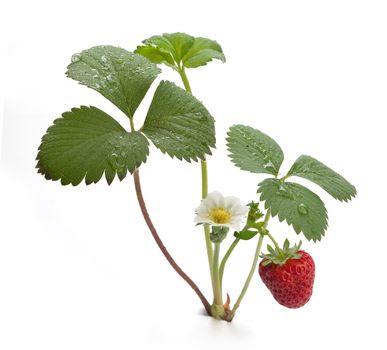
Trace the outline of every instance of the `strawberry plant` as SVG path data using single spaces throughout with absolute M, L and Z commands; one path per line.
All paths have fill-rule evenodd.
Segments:
M 328 223 L 327 209 L 318 195 L 306 187 L 289 179 L 303 178 L 318 185 L 336 199 L 347 202 L 356 195 L 356 188 L 340 175 L 319 161 L 309 156 L 301 155 L 285 175 L 279 175 L 284 156 L 282 149 L 272 138 L 257 129 L 243 125 L 230 126 L 226 140 L 232 162 L 242 170 L 270 176 L 258 183 L 257 192 L 251 202 L 244 206 L 237 197 L 225 197 L 217 191 L 208 192 L 207 159 L 215 145 L 214 119 L 202 103 L 193 96 L 186 70 L 203 66 L 214 60 L 226 61 L 221 46 L 215 41 L 182 33 L 171 33 L 146 39 L 134 52 L 111 46 L 96 46 L 73 55 L 65 75 L 98 92 L 120 109 L 128 119 L 128 128 L 120 124 L 111 116 L 95 106 L 83 106 L 71 109 L 55 120 L 43 137 L 37 155 L 37 170 L 49 180 L 60 180 L 62 185 L 78 185 L 84 180 L 86 184 L 98 183 L 104 175 L 108 185 L 117 177 L 121 181 L 129 174 L 133 175 L 137 197 L 143 216 L 157 244 L 169 263 L 197 294 L 208 314 L 217 319 L 231 321 L 240 305 L 257 270 L 259 259 L 263 258 L 259 265 L 259 274 L 277 301 L 284 306 L 294 308 L 302 306 L 311 298 L 315 271 L 313 259 L 304 251 L 300 250 L 300 243 L 292 247 L 286 238 L 281 249 L 268 226 L 270 218 L 275 217 L 290 224 L 297 234 L 303 234 L 307 241 L 319 242 L 325 234 Z M 163 243 L 146 207 L 140 179 L 140 169 L 146 162 L 149 152 L 149 142 L 153 143 L 161 152 L 179 160 L 201 162 L 201 202 L 196 210 L 195 223 L 202 226 L 209 267 L 213 296 L 210 302 L 194 282 L 173 259 Z M 257 239 L 256 249 L 248 275 L 240 293 L 232 305 L 229 294 L 224 300 L 223 277 L 228 259 L 241 241 L 253 241 Z M 164 65 L 176 71 L 182 82 L 184 89 L 169 81 L 161 81 L 157 87 L 142 127 L 135 127 L 135 114 L 149 88 L 161 71 L 158 65 Z M 221 259 L 221 245 L 227 240 L 230 230 L 235 237 Z M 275 247 L 267 245 L 268 253 L 262 254 L 261 249 L 264 239 L 269 239 Z M 264 210 L 259 209 L 262 201 Z

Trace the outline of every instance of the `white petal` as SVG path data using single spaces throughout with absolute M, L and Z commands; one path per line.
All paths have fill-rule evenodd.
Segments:
M 207 218 L 203 218 L 203 220 L 199 222 L 202 223 L 211 224 L 211 225 L 215 224 L 213 221 Z
M 203 217 L 198 215 L 196 215 L 194 219 L 194 222 L 197 223 L 201 223 L 203 219 Z
M 202 223 L 215 224 L 216 226 L 220 226 L 229 227 L 234 230 L 239 230 L 241 221 L 247 214 L 250 209 L 246 206 L 241 204 L 239 198 L 232 196 L 224 197 L 221 193 L 217 191 L 212 191 L 206 198 L 202 200 L 201 204 L 196 208 L 196 216 L 194 220 L 197 223 Z M 221 224 L 217 224 L 212 221 L 209 217 L 212 210 L 218 208 L 222 208 L 228 211 L 231 215 L 231 219 L 229 223 Z
M 229 196 L 224 198 L 225 202 L 225 207 L 223 207 L 229 211 L 231 211 L 233 207 L 238 207 L 240 206 L 240 202 L 239 198 L 233 196 Z
M 208 206 L 206 202 L 202 201 L 201 205 L 196 209 L 196 213 L 201 216 L 206 216 L 204 217 L 208 216 L 209 212 L 209 210 Z
M 232 218 L 229 223 L 232 225 L 233 224 L 237 223 L 239 225 L 243 218 L 244 217 L 239 217 L 239 216 L 237 217 L 232 217 Z
M 213 191 L 203 200 L 206 201 L 207 205 L 210 209 L 215 208 L 220 208 L 224 206 L 224 199 L 223 195 L 219 192 L 217 191 Z
M 198 212 L 197 211 L 195 218 L 195 222 L 205 222 L 212 221 L 209 218 L 208 212 L 204 212 L 203 214 Z
M 228 226 L 232 229 L 236 231 L 239 231 L 240 229 L 240 220 L 232 220 L 229 224 Z
M 245 206 L 238 206 L 240 207 L 236 207 L 232 208 L 230 212 L 233 217 L 235 216 L 243 217 L 247 215 L 249 211 L 249 208 Z

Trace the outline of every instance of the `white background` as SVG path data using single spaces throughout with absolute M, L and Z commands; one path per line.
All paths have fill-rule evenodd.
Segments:
M 47 2 L 37 1 L 10 1 L 2 6 L 3 59 L 1 83 L 5 98 L 2 124 L 0 202 L 0 350 L 55 349 L 205 349 L 214 348 L 272 349 L 381 348 L 385 346 L 386 280 L 386 155 L 387 29 L 385 1 L 189 1 L 79 1 Z M 228 61 L 188 71 L 194 93 L 205 104 L 217 121 L 217 148 L 209 161 L 210 189 L 238 196 L 245 202 L 256 198 L 256 184 L 264 177 L 240 171 L 229 162 L 224 144 L 226 129 L 234 123 L 248 124 L 272 136 L 285 150 L 284 172 L 301 153 L 312 155 L 347 177 L 358 189 L 358 197 L 348 204 L 336 202 L 316 186 L 310 185 L 326 202 L 331 222 L 326 237 L 319 244 L 304 241 L 304 246 L 314 257 L 317 269 L 314 296 L 303 309 L 290 310 L 277 305 L 257 275 L 233 323 L 218 322 L 202 315 L 199 300 L 167 264 L 146 228 L 136 201 L 131 176 L 109 187 L 104 181 L 92 186 L 64 187 L 36 174 L 34 157 L 41 137 L 53 120 L 72 107 L 92 104 L 112 114 L 127 127 L 128 122 L 120 111 L 103 97 L 65 77 L 64 72 L 72 54 L 95 45 L 110 44 L 133 50 L 144 39 L 152 35 L 176 31 L 216 39 L 222 46 Z M 141 167 L 143 187 L 150 213 L 172 255 L 210 297 L 210 287 L 202 228 L 192 226 L 193 212 L 200 199 L 200 166 L 171 160 L 152 147 L 147 163 Z M 226 268 L 225 287 L 234 302 L 251 264 L 255 242 L 245 242 L 239 246 Z M 286 235 L 294 241 L 299 238 L 289 227 L 272 219 L 271 231 L 281 240 Z M 136 114 L 136 126 L 140 126 L 156 83 Z M 164 67 L 161 77 L 180 83 L 176 74 Z M 232 241 L 230 236 L 222 250 Z

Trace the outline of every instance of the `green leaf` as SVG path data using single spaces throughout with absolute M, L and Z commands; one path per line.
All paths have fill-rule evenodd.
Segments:
M 144 56 L 154 63 L 164 63 L 176 69 L 180 64 L 183 57 L 190 49 L 194 42 L 194 38 L 184 33 L 173 33 L 169 34 L 164 34 L 161 36 L 153 36 L 143 41 L 144 46 L 138 46 L 135 52 Z M 152 51 L 148 48 L 154 49 Z
M 158 64 L 164 63 L 174 69 L 177 69 L 173 58 L 170 53 L 164 51 L 156 47 L 150 46 L 138 46 L 135 52 L 140 55 L 144 56 L 145 57 L 152 62 Z
M 129 117 L 132 118 L 136 110 L 152 83 L 160 72 L 159 68 L 140 55 L 129 52 L 121 48 L 110 46 L 96 46 L 77 54 L 73 55 L 72 62 L 67 68 L 66 75 L 82 84 L 99 92 L 114 104 Z
M 164 153 L 168 153 L 172 158 L 175 157 L 189 161 L 193 158 L 196 162 L 197 158 L 204 159 L 205 154 L 211 154 L 210 147 L 215 147 L 215 141 L 214 120 L 206 109 L 193 95 L 178 87 L 173 83 L 166 81 L 161 81 L 155 93 L 143 126 L 141 130 L 154 144 L 158 148 Z
M 171 51 L 175 61 L 177 63 L 181 62 L 183 58 L 194 44 L 195 38 L 191 36 L 184 33 L 173 33 L 169 34 L 163 34 L 163 37 L 170 43 L 170 47 L 174 48 Z
M 265 202 L 265 208 L 271 210 L 272 217 L 277 216 L 281 222 L 285 220 L 290 226 L 291 224 L 298 235 L 302 231 L 304 235 L 308 240 L 321 240 L 328 225 L 328 218 L 326 209 L 324 204 L 319 197 L 314 193 L 300 184 L 288 182 L 284 182 L 278 179 L 269 178 L 264 180 L 259 184 L 258 193 L 261 193 L 260 200 Z
M 188 68 L 196 68 L 205 65 L 214 59 L 222 60 L 220 61 L 224 62 L 226 60 L 221 47 L 216 41 L 205 38 L 197 37 L 189 51 L 185 55 L 182 60 L 184 66 Z
M 283 153 L 279 145 L 270 137 L 256 129 L 243 125 L 234 125 L 228 130 L 227 144 L 231 159 L 234 164 L 241 169 L 254 173 L 268 173 L 277 176 L 284 157 Z
M 243 240 L 249 240 L 256 236 L 259 232 L 257 231 L 247 230 L 243 230 L 245 231 L 235 232 L 234 235 L 235 237 L 240 239 Z
M 86 184 L 98 182 L 104 173 L 109 184 L 113 181 L 116 172 L 121 181 L 128 172 L 133 173 L 136 168 L 146 161 L 149 150 L 147 139 L 139 132 L 128 132 L 109 115 L 95 107 L 88 107 L 82 106 L 78 108 L 74 108 L 69 112 L 63 113 L 61 118 L 56 119 L 42 139 L 37 158 L 37 164 L 38 172 L 45 175 L 47 179 L 60 180 L 63 185 L 71 184 L 76 186 L 86 177 Z
M 200 37 L 193 37 L 184 33 L 173 33 L 169 34 L 164 34 L 161 36 L 154 36 L 143 41 L 144 46 L 138 46 L 135 52 L 140 54 L 147 58 L 154 63 L 163 63 L 175 69 L 181 66 L 188 68 L 194 68 L 205 65 L 214 59 L 218 59 L 225 63 L 225 57 L 220 46 L 216 41 Z
M 295 162 L 289 171 L 286 177 L 297 176 L 310 180 L 320 186 L 336 199 L 346 202 L 356 195 L 356 188 L 343 177 L 319 161 L 307 155 L 301 155 Z

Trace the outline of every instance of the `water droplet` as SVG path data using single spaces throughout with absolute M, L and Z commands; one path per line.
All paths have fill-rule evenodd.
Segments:
M 144 73 L 144 69 L 140 66 L 137 66 L 135 70 L 134 69 L 134 73 L 140 73 L 138 74 Z
M 116 169 L 117 167 L 117 161 L 118 155 L 116 153 L 112 153 L 108 158 L 108 161 L 110 165 L 111 165 L 113 169 Z
M 122 158 L 123 157 L 127 156 L 126 155 L 126 154 L 123 150 L 121 153 Z
M 118 154 L 113 152 L 109 157 L 108 160 L 109 164 L 111 165 L 114 170 L 119 171 L 124 171 L 125 165 L 125 161 L 122 154 L 123 152 L 119 155 Z
M 281 184 L 278 189 L 277 194 L 285 198 L 292 199 L 294 198 L 292 193 L 288 187 L 286 185 L 282 184 Z
M 297 209 L 300 214 L 303 215 L 307 215 L 308 213 L 308 209 L 306 205 L 302 203 L 300 204 L 299 204 Z
M 267 160 L 267 162 L 262 166 L 266 169 L 270 171 L 271 169 L 271 171 L 275 171 L 276 170 L 274 165 L 271 160 Z
M 80 53 L 76 53 L 72 55 L 71 60 L 72 63 L 76 63 L 76 62 L 80 61 L 81 57 L 81 54 Z

